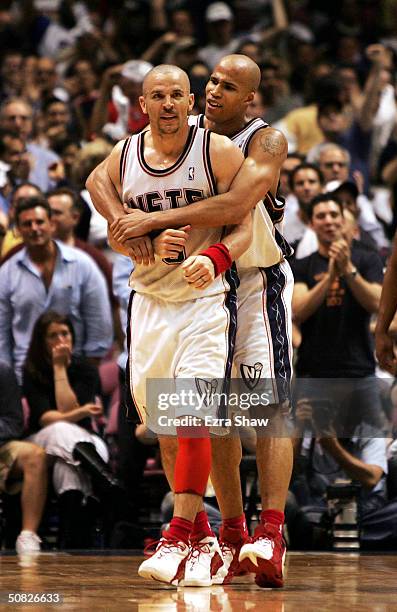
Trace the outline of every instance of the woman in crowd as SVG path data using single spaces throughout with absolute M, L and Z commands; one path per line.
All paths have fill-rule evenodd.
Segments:
M 68 317 L 49 310 L 39 317 L 34 328 L 24 370 L 23 392 L 30 406 L 30 440 L 43 447 L 53 463 L 53 487 L 59 497 L 60 523 L 59 546 L 63 548 L 80 548 L 89 547 L 96 502 L 92 499 L 93 492 L 104 494 L 119 487 L 107 464 L 109 457 L 106 445 L 93 429 L 102 415 L 102 407 L 97 399 L 100 392 L 100 382 L 97 368 L 85 359 L 73 356 L 74 331 Z

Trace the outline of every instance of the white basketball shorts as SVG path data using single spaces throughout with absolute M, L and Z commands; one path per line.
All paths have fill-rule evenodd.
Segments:
M 127 365 L 127 380 L 129 384 L 131 408 L 126 414 L 134 420 L 134 407 L 141 422 L 147 423 L 148 427 L 157 433 L 170 434 L 165 425 L 173 426 L 165 418 L 177 419 L 187 415 L 200 418 L 204 415 L 217 416 L 219 403 L 200 399 L 199 396 L 217 394 L 220 401 L 227 390 L 223 388 L 226 380 L 230 379 L 236 326 L 236 294 L 234 289 L 228 293 L 184 302 L 167 302 L 133 292 L 130 299 L 129 334 L 129 357 Z
M 290 399 L 290 383 L 292 375 L 292 311 L 291 307 L 293 287 L 293 276 L 289 263 L 285 260 L 268 268 L 257 268 L 240 271 L 240 283 L 237 294 L 238 308 L 237 314 L 238 322 L 234 355 L 233 376 L 240 377 L 247 391 L 265 389 L 268 396 L 268 404 L 281 404 Z

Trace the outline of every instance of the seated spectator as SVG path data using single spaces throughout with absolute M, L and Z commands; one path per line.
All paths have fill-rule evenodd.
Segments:
M 207 24 L 208 30 L 209 43 L 199 51 L 199 58 L 209 66 L 211 70 L 217 65 L 222 57 L 235 52 L 239 44 L 239 39 L 233 36 L 234 24 L 234 16 L 230 7 L 224 2 L 215 2 L 207 7 L 205 14 L 205 19 Z
M 90 214 L 89 225 L 88 241 L 99 248 L 107 248 L 107 221 L 98 213 L 93 204 L 89 193 L 85 186 L 86 179 L 95 167 L 100 163 L 110 154 L 112 147 L 106 140 L 99 138 L 82 147 L 77 156 L 72 171 L 75 188 L 80 192 L 80 196 L 85 206 L 88 210 Z
M 88 140 L 91 136 L 90 122 L 93 109 L 99 94 L 98 89 L 98 78 L 93 65 L 89 60 L 78 60 L 69 67 L 67 75 L 68 86 L 73 94 L 73 108 L 79 127 L 79 131 L 85 140 Z
M 8 211 L 9 223 L 9 227 L 6 233 L 2 244 L 1 253 L 1 264 L 5 259 L 6 255 L 16 246 L 22 243 L 22 239 L 15 224 L 15 210 L 20 200 L 24 198 L 37 197 L 42 197 L 43 195 L 40 189 L 32 183 L 28 182 L 22 182 L 14 191 L 11 197 L 10 206 Z
M 90 358 L 97 363 L 110 349 L 113 338 L 111 320 L 111 311 L 104 278 L 91 258 L 81 251 L 52 239 L 51 209 L 45 200 L 37 199 L 19 200 L 15 215 L 17 227 L 26 246 L 2 265 L 0 269 L 0 358 L 13 367 L 20 380 L 25 359 L 35 321 L 46 310 L 53 309 L 71 317 L 75 330 L 75 353 Z
M 38 446 L 30 442 L 19 440 L 23 433 L 23 413 L 19 389 L 13 371 L 4 363 L 0 361 L 0 492 L 14 494 L 21 491 L 22 529 L 16 541 L 16 549 L 19 554 L 35 553 L 40 551 L 40 539 L 37 534 L 42 515 L 46 497 L 47 485 L 47 468 L 45 452 Z
M 54 98 L 50 98 L 43 104 L 42 115 L 43 128 L 37 140 L 44 147 L 53 150 L 59 143 L 67 138 L 77 137 L 76 130 L 76 123 L 71 114 L 68 103 Z
M 95 103 L 92 114 L 91 133 L 100 136 L 102 132 L 115 141 L 124 138 L 129 134 L 137 133 L 148 124 L 148 115 L 144 115 L 138 100 L 141 93 L 142 85 L 145 76 L 152 67 L 150 63 L 140 60 L 132 60 L 122 65 L 113 66 L 105 71 L 99 89 L 99 95 Z
M 360 491 L 358 497 L 358 524 L 361 531 L 362 543 L 377 540 L 387 544 L 386 537 L 390 537 L 395 531 L 397 508 L 390 505 L 388 513 L 386 483 L 387 463 L 385 438 L 378 437 L 373 428 L 361 422 L 349 425 L 345 422 L 343 435 L 338 436 L 336 432 L 345 416 L 344 410 L 332 409 L 330 403 L 327 412 L 318 398 L 301 398 L 296 404 L 296 424 L 294 437 L 295 469 L 290 489 L 292 493 L 287 504 L 286 514 L 291 546 L 295 548 L 308 549 L 316 547 L 314 527 L 319 528 L 327 507 L 327 487 L 337 482 L 351 482 L 360 484 Z
M 97 368 L 86 360 L 72 355 L 75 336 L 70 319 L 53 311 L 48 311 L 40 316 L 34 326 L 23 372 L 23 390 L 30 407 L 30 440 L 44 449 L 54 462 L 53 473 L 53 487 L 59 498 L 61 525 L 60 544 L 61 548 L 79 548 L 91 545 L 89 533 L 93 517 L 84 516 L 82 503 L 95 492 L 108 492 L 117 488 L 118 484 L 107 465 L 109 455 L 105 442 L 94 432 L 93 421 L 102 417 L 103 407 L 98 401 L 100 393 L 100 382 Z
M 13 132 L 4 131 L 0 131 L 0 162 L 4 173 L 2 181 L 1 190 L 0 205 L 4 212 L 8 213 L 13 190 L 23 181 L 27 180 L 31 169 L 31 165 L 24 141 L 18 135 Z
M 312 230 L 308 226 L 309 219 L 307 211 L 310 203 L 315 196 L 321 193 L 324 183 L 324 179 L 321 170 L 314 164 L 301 163 L 295 166 L 290 175 L 290 187 L 291 191 L 286 200 L 286 205 L 284 223 L 284 235 L 287 240 L 295 248 L 298 242 L 305 236 L 305 244 L 307 249 L 307 243 L 316 245 L 315 237 Z M 299 257 L 299 254 L 295 253 L 295 257 Z
M 297 352 L 296 370 L 297 376 L 323 380 L 324 393 L 330 397 L 335 393 L 336 379 L 344 379 L 348 381 L 339 394 L 345 403 L 347 413 L 354 411 L 360 422 L 364 421 L 383 430 L 385 425 L 379 390 L 374 380 L 375 362 L 369 324 L 371 315 L 378 309 L 383 278 L 383 266 L 378 254 L 365 248 L 354 242 L 350 245 L 344 237 L 343 207 L 333 194 L 322 194 L 314 198 L 308 210 L 311 226 L 318 239 L 318 251 L 304 258 L 293 261 L 295 284 L 292 303 L 294 321 L 301 326 L 302 340 Z
M 28 101 L 23 98 L 12 98 L 5 101 L 1 107 L 0 114 L 0 127 L 6 130 L 15 131 L 22 138 L 33 161 L 28 179 L 35 184 L 44 192 L 55 185 L 51 183 L 48 170 L 50 166 L 59 160 L 58 156 L 53 152 L 38 145 L 31 141 L 33 129 L 33 110 Z
M 347 149 L 334 143 L 325 143 L 318 147 L 315 154 L 311 156 L 311 161 L 318 164 L 323 174 L 326 187 L 326 191 L 332 191 L 337 188 L 340 184 L 347 181 L 351 181 L 356 184 L 357 193 L 356 198 L 359 209 L 359 224 L 364 231 L 370 234 L 380 249 L 389 247 L 389 245 L 380 222 L 376 217 L 372 201 L 368 197 L 364 192 L 364 179 L 362 174 L 359 170 L 354 170 L 351 164 L 351 157 Z M 332 182 L 332 186 L 327 184 Z
M 289 153 L 286 159 L 283 163 L 280 172 L 280 182 L 278 190 L 279 195 L 285 198 L 289 197 L 292 193 L 290 180 L 293 170 L 304 161 L 304 157 L 297 153 Z M 296 196 L 293 196 L 289 203 L 293 202 L 294 211 L 297 209 L 297 201 Z
M 58 141 L 54 146 L 54 151 L 58 154 L 63 165 L 63 171 L 62 178 L 64 186 L 68 186 L 72 188 L 74 186 L 73 182 L 72 169 L 77 157 L 78 153 L 81 148 L 81 144 L 78 140 L 71 138 L 66 138 Z

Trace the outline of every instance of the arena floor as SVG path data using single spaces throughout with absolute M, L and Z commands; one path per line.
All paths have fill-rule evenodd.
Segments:
M 290 553 L 287 560 L 287 585 L 283 590 L 260 589 L 253 583 L 251 577 L 240 578 L 227 587 L 216 586 L 207 588 L 173 588 L 140 579 L 137 575 L 137 568 L 143 557 L 117 554 L 72 554 L 42 553 L 34 566 L 21 567 L 15 555 L 0 555 L 0 611 L 15 608 L 22 610 L 93 610 L 119 611 L 204 612 L 209 610 L 229 612 L 256 611 L 260 612 L 333 611 L 368 611 L 383 612 L 397 610 L 397 555 L 379 555 Z M 44 602 L 50 599 L 49 594 L 59 595 L 63 602 L 56 605 Z M 27 599 L 33 600 L 36 593 L 36 598 L 44 593 L 40 603 L 21 603 Z

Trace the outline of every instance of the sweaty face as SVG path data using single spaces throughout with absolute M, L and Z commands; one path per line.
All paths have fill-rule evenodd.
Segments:
M 20 213 L 17 224 L 18 225 L 18 229 L 25 245 L 29 247 L 35 247 L 47 245 L 51 238 L 53 227 L 46 210 L 40 206 L 26 210 Z
M 331 201 L 318 203 L 314 208 L 311 223 L 312 228 L 316 234 L 320 244 L 330 245 L 333 242 L 343 237 L 344 221 L 340 207 L 337 202 Z
M 334 148 L 323 151 L 320 155 L 319 166 L 324 176 L 325 182 L 328 182 L 333 180 L 346 181 L 349 173 L 348 162 L 344 153 L 340 149 Z
M 156 73 L 148 77 L 144 87 L 144 95 L 140 97 L 140 101 L 143 112 L 148 114 L 152 130 L 156 131 L 160 134 L 172 134 L 176 133 L 183 127 L 187 125 L 187 121 L 188 113 L 192 110 L 194 102 L 194 97 L 189 91 L 187 81 L 183 78 L 183 74 L 176 72 Z
M 247 99 L 248 93 L 237 70 L 221 64 L 218 64 L 212 73 L 206 88 L 206 108 L 205 113 L 206 117 L 212 121 L 221 123 L 233 119 L 239 114 L 245 112 L 253 96 Z
M 294 177 L 293 192 L 297 198 L 300 204 L 304 206 L 309 204 L 312 199 L 321 192 L 322 188 L 317 172 L 310 168 L 298 170 Z

